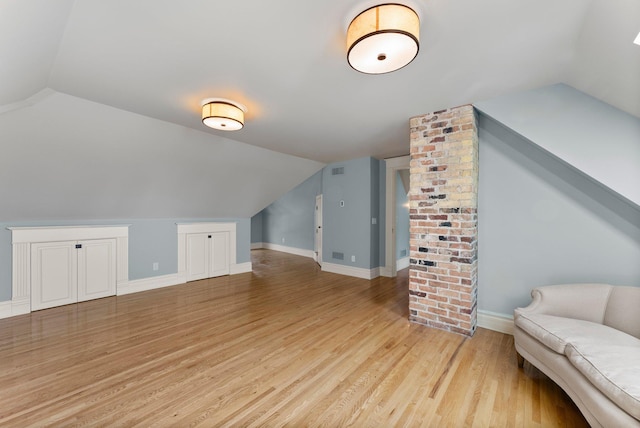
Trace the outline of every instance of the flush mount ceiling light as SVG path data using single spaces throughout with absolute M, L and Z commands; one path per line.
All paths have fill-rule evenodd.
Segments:
M 635 44 L 640 45 L 640 33 L 638 33 L 638 34 L 634 41 Z
M 392 72 L 409 64 L 417 55 L 419 48 L 419 18 L 416 12 L 407 6 L 399 4 L 382 4 L 365 10 L 352 20 L 347 31 L 348 61 L 351 67 L 361 72 L 369 74 L 380 74 Z
M 210 98 L 202 101 L 202 122 L 207 126 L 219 130 L 232 131 L 241 129 L 244 125 L 244 114 L 248 109 L 244 106 L 236 102 L 221 98 Z

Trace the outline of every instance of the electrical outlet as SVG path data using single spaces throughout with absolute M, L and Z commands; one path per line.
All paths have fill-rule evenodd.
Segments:
M 377 223 L 377 218 L 373 217 L 372 220 L 372 225 L 376 225 Z
M 351 258 L 351 262 L 355 262 L 356 260 L 355 255 L 352 255 Z
M 154 262 L 153 265 L 153 271 L 155 271 L 159 270 L 159 264 L 158 262 Z

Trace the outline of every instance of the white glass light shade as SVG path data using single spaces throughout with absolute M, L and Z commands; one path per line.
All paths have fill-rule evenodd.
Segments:
M 368 9 L 361 13 L 351 22 L 347 31 L 348 63 L 355 69 L 366 74 L 381 74 L 394 71 L 407 65 L 416 57 L 419 49 L 419 18 L 414 10 L 406 6 L 398 4 L 383 4 Z
M 219 130 L 232 131 L 241 129 L 244 125 L 244 109 L 232 102 L 224 100 L 217 100 L 213 101 L 209 101 L 202 106 L 202 122 L 207 126 Z

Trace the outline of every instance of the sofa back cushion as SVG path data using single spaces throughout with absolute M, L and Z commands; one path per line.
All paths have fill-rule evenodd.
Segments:
M 625 332 L 637 338 L 640 338 L 640 287 L 614 286 L 611 291 L 608 301 L 604 316 L 603 324 Z

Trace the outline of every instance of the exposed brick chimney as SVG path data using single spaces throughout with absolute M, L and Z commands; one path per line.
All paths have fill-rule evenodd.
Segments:
M 472 105 L 466 105 L 411 118 L 410 211 L 410 320 L 425 325 L 470 336 L 474 334 L 477 323 L 477 205 L 478 175 L 478 139 L 475 113 Z

